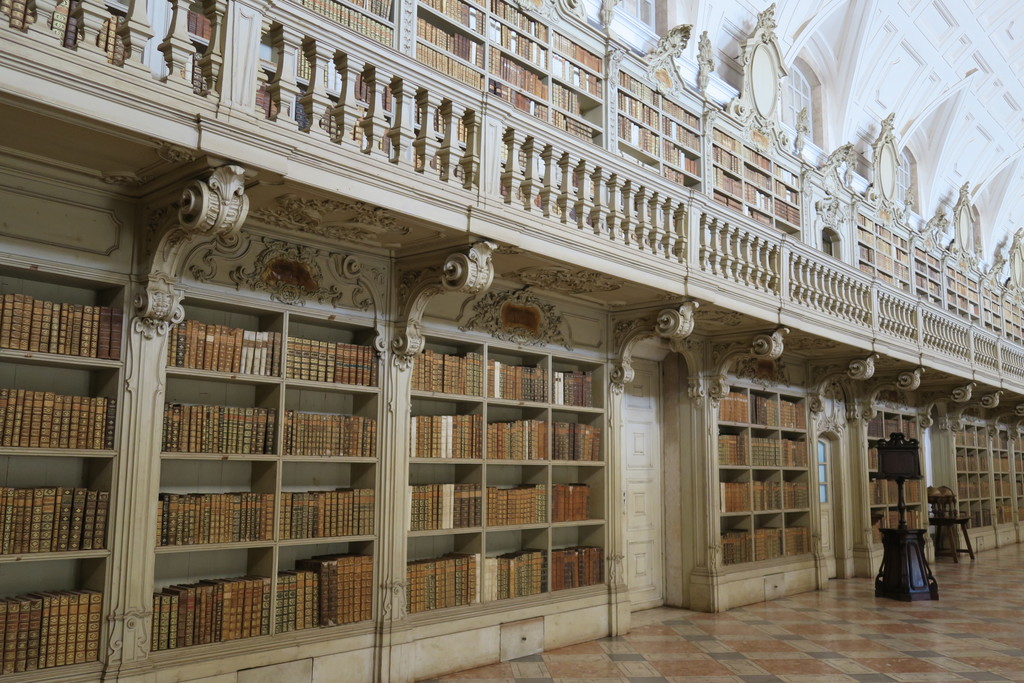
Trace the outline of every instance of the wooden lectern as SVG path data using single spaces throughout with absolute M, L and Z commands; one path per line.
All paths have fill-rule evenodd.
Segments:
M 938 600 L 938 587 L 928 565 L 924 552 L 924 539 L 927 529 L 909 529 L 906 520 L 906 506 L 904 494 L 904 484 L 907 479 L 921 479 L 919 443 L 916 439 L 906 440 L 902 433 L 891 433 L 889 440 L 880 440 L 873 444 L 878 453 L 878 471 L 871 478 L 893 480 L 897 482 L 899 520 L 898 529 L 881 529 L 884 555 L 875 584 L 875 596 L 905 601 Z

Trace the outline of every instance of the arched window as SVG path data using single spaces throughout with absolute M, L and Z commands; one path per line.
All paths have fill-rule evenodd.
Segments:
M 782 93 L 782 121 L 795 129 L 798 125 L 798 117 L 803 109 L 807 109 L 807 123 L 809 127 L 807 138 L 812 141 L 815 139 L 814 128 L 815 115 L 812 97 L 812 87 L 810 81 L 798 64 L 794 63 L 790 68 Z
M 623 0 L 619 6 L 628 14 L 634 17 L 642 23 L 654 30 L 656 21 L 655 8 L 655 4 L 654 0 Z
M 915 163 L 908 149 L 904 149 L 901 155 L 900 163 L 897 172 L 897 198 L 913 206 L 916 200 L 916 194 L 914 186 L 915 167 Z
M 841 258 L 841 245 L 840 238 L 837 232 L 830 228 L 823 228 L 821 235 L 821 248 L 823 252 L 837 259 Z

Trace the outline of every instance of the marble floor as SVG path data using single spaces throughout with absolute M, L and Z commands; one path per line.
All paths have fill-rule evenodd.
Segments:
M 716 615 L 664 607 L 633 614 L 632 632 L 620 637 L 606 638 L 451 675 L 438 680 L 526 683 L 610 682 L 651 683 L 667 681 L 768 683 L 773 681 L 820 683 L 847 681 L 873 682 L 1024 681 L 1024 546 L 1016 545 L 980 554 L 976 562 L 966 559 L 957 565 L 945 558 L 932 565 L 940 589 L 940 600 L 909 603 L 874 598 L 872 581 L 865 579 L 832 580 L 827 589 L 740 608 Z

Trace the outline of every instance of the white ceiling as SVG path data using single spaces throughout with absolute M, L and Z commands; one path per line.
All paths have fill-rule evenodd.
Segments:
M 981 223 L 986 259 L 1003 237 L 1024 226 L 1024 38 L 1024 0 L 780 0 L 776 8 L 777 33 L 788 66 L 798 58 L 813 70 L 820 82 L 821 132 L 815 142 L 827 152 L 850 140 L 870 159 L 870 146 L 884 117 L 895 111 L 896 134 L 917 161 L 917 211 L 927 219 L 942 205 L 952 206 L 963 183 L 968 181 Z M 694 28 L 686 56 L 696 59 L 697 37 L 706 29 L 717 52 L 717 74 L 737 87 L 739 43 L 754 27 L 757 15 L 770 4 L 762 0 L 665 0 L 670 23 L 690 23 Z

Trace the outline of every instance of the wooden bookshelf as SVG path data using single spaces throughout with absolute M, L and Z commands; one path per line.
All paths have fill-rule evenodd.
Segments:
M 994 522 L 997 526 L 1011 524 L 1015 521 L 1014 484 L 1012 469 L 1011 447 L 1009 430 L 1006 424 L 997 424 L 991 439 L 992 467 L 993 475 L 992 493 L 994 506 L 993 511 Z
M 1013 467 L 1013 482 L 1016 517 L 1018 522 L 1024 519 L 1024 434 L 1018 428 L 1012 431 L 1013 437 L 1012 443 L 1013 451 L 1013 455 L 1012 459 Z
M 578 37 L 570 38 L 542 19 L 505 0 L 492 0 L 488 3 L 471 0 L 419 0 L 417 14 L 417 42 L 416 57 L 419 61 L 472 87 L 481 89 L 507 102 L 516 108 L 578 138 L 597 144 L 601 142 L 604 96 L 603 45 L 596 41 L 591 45 L 582 45 Z
M 946 309 L 970 320 L 980 320 L 980 292 L 978 279 L 975 274 L 962 271 L 956 264 L 946 264 L 945 268 L 946 282 Z
M 906 236 L 901 235 L 897 226 L 887 227 L 863 214 L 858 212 L 857 221 L 858 266 L 861 271 L 890 285 L 904 291 L 910 291 L 910 258 L 909 243 Z
M 993 515 L 991 483 L 991 456 L 985 424 L 980 421 L 966 423 L 962 430 L 954 431 L 955 459 L 957 486 L 957 497 L 961 514 L 971 516 L 971 528 L 978 529 L 993 526 Z
M 875 417 L 867 423 L 868 452 L 867 465 L 869 474 L 868 491 L 873 540 L 881 544 L 880 528 L 896 528 L 899 522 L 898 501 L 898 491 L 895 481 L 870 478 L 878 471 L 878 450 L 871 445 L 879 439 L 889 439 L 893 433 L 903 433 L 906 439 L 921 439 L 919 421 L 915 414 L 887 409 L 880 409 Z M 927 520 L 926 500 L 923 480 L 905 481 L 904 492 L 908 528 L 925 528 Z M 921 472 L 926 471 L 922 463 Z
M 744 214 L 758 223 L 788 233 L 800 232 L 801 220 L 800 176 L 747 144 L 716 128 L 713 132 L 713 199 L 724 206 Z
M 15 675 L 60 666 L 62 680 L 88 676 L 94 669 L 104 642 L 105 596 L 109 589 L 110 524 L 119 452 L 120 388 L 123 382 L 124 284 L 98 278 L 86 280 L 10 268 L 0 272 L 0 530 L 0 604 L 4 608 L 9 644 L 0 655 L 0 675 Z M 74 626 L 57 627 L 60 612 L 77 614 Z
M 392 17 L 392 0 L 300 0 L 300 5 L 331 21 L 336 24 L 358 33 L 382 45 L 390 47 L 394 45 L 394 25 Z
M 734 385 L 730 393 L 721 401 L 719 409 L 718 442 L 719 517 L 720 521 L 723 565 L 735 565 L 810 553 L 810 512 L 811 486 L 806 425 L 806 408 L 804 398 L 794 395 Z
M 915 246 L 913 250 L 914 258 L 914 289 L 915 293 L 931 303 L 941 304 L 943 299 L 942 263 L 938 256 L 923 249 L 919 246 Z
M 377 523 L 379 384 L 377 355 L 371 344 L 376 331 L 356 323 L 339 322 L 330 310 L 271 310 L 197 298 L 185 301 L 187 317 L 170 335 L 167 358 L 167 403 L 159 487 L 157 551 L 160 557 L 154 578 L 153 651 L 367 621 L 372 615 L 374 556 Z M 200 616 L 198 603 L 215 618 Z
M 414 364 L 409 462 L 408 577 L 411 586 L 410 611 L 416 613 L 603 583 L 605 469 L 604 456 L 603 364 L 488 344 L 471 344 L 434 338 Z
M 623 71 L 619 74 L 619 86 L 617 94 L 618 116 L 617 124 L 619 151 L 627 157 L 659 173 L 668 180 L 687 187 L 698 187 L 701 181 L 700 151 L 701 147 L 700 117 L 677 102 L 658 92 L 638 75 Z

